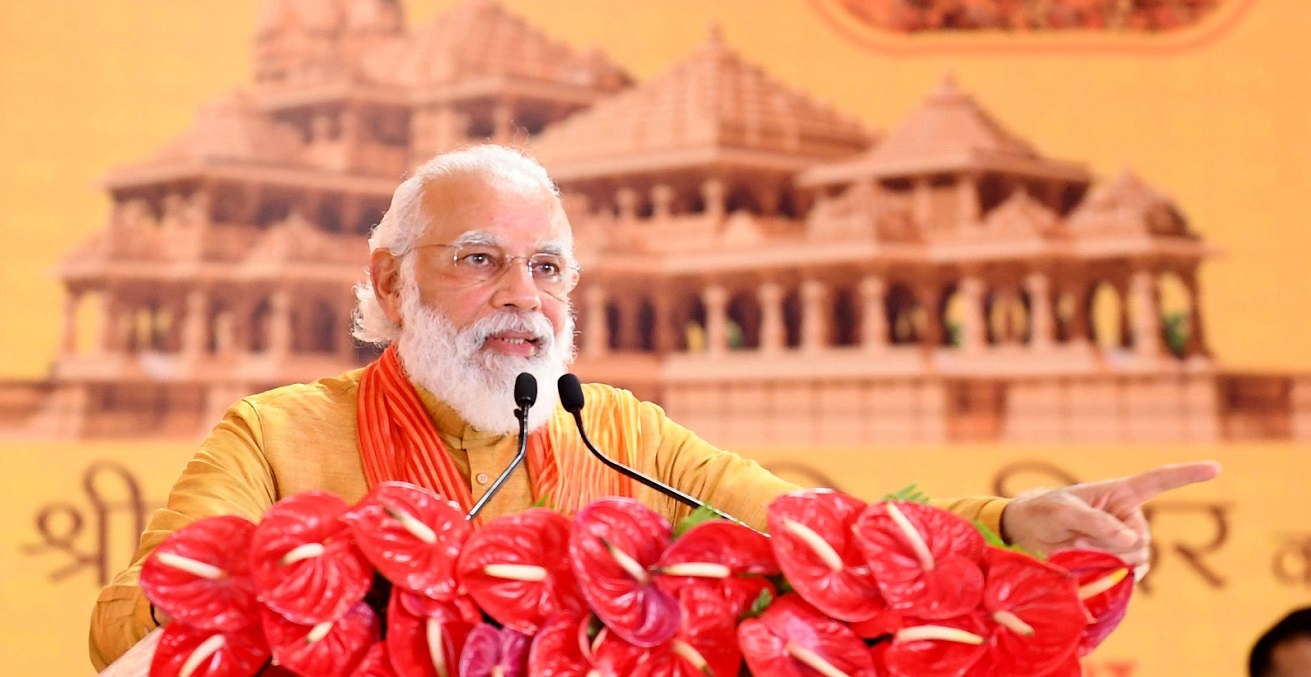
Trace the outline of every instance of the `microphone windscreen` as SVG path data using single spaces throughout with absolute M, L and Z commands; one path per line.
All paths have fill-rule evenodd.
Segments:
M 537 383 L 535 377 L 529 373 L 525 372 L 519 374 L 516 379 L 514 389 L 514 398 L 515 402 L 519 407 L 524 408 L 532 406 L 535 402 L 537 398 Z
M 559 399 L 563 408 L 570 413 L 578 413 L 584 408 L 584 395 L 578 378 L 569 372 L 559 377 L 558 384 Z

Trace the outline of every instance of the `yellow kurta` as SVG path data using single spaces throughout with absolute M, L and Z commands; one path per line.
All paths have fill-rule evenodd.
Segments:
M 116 576 L 100 595 L 91 618 L 90 645 L 92 661 L 100 671 L 156 626 L 149 604 L 137 585 L 141 564 L 169 533 L 199 518 L 233 513 L 257 522 L 276 500 L 312 490 L 326 490 L 353 504 L 368 491 L 357 440 L 356 399 L 361 369 L 334 378 L 284 387 L 246 398 L 233 405 L 190 461 L 170 493 L 166 507 L 152 515 L 130 567 Z M 777 496 L 796 487 L 771 475 L 756 463 L 718 449 L 669 419 L 658 406 L 644 402 L 618 409 L 637 412 L 638 421 L 618 421 L 584 408 L 588 433 L 596 440 L 604 421 L 639 433 L 636 468 L 763 530 L 766 506 Z M 451 409 L 420 389 L 420 395 L 456 466 L 469 482 L 475 503 L 513 458 L 517 450 L 517 436 L 485 433 L 469 426 Z M 484 520 L 529 508 L 534 500 L 528 472 L 521 465 L 483 510 Z M 979 498 L 945 501 L 938 504 L 972 520 L 980 520 L 998 533 L 1004 499 Z M 635 498 L 675 522 L 689 512 L 682 504 L 635 482 Z M 618 397 L 634 402 L 632 394 L 595 383 L 584 386 L 588 402 Z

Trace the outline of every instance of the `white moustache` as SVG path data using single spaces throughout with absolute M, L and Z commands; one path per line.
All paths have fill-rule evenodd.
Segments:
M 478 320 L 464 331 L 475 339 L 479 345 L 496 335 L 509 332 L 526 334 L 533 342 L 543 349 L 549 348 L 553 343 L 555 336 L 549 320 L 542 314 L 526 314 L 509 311 L 504 311 Z

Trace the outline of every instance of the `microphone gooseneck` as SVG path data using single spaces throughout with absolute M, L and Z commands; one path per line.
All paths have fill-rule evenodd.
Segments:
M 587 436 L 582 420 L 581 413 L 585 403 L 584 395 L 579 380 L 574 374 L 566 373 L 560 377 L 557 384 L 561 406 L 572 415 L 581 439 L 588 450 L 599 460 L 608 467 L 661 493 L 695 509 L 704 507 L 720 517 L 747 527 L 758 533 L 762 533 L 733 516 L 658 480 L 611 459 L 596 448 Z
M 466 516 L 466 520 L 473 520 L 500 489 L 509 476 L 523 461 L 526 456 L 528 435 L 528 410 L 537 400 L 537 382 L 532 374 L 525 372 L 517 376 L 514 387 L 514 399 L 517 406 L 515 415 L 519 425 L 518 448 L 516 456 L 509 465 L 497 478 L 487 491 L 475 504 Z

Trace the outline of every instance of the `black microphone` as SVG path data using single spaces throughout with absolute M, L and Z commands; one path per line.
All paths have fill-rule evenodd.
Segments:
M 608 467 L 661 493 L 695 509 L 704 507 L 720 517 L 741 525 L 763 534 L 741 520 L 679 490 L 609 458 L 595 447 L 587 436 L 582 421 L 581 412 L 584 406 L 584 395 L 578 378 L 569 372 L 559 377 L 558 388 L 560 403 L 564 409 L 572 415 L 581 438 L 587 449 L 599 460 Z
M 521 464 L 526 456 L 528 435 L 527 430 L 528 410 L 537 400 L 537 382 L 532 374 L 525 372 L 517 376 L 514 388 L 514 399 L 517 406 L 514 414 L 519 423 L 518 453 L 510 464 L 497 478 L 466 516 L 466 520 L 472 520 L 496 494 L 512 472 Z

